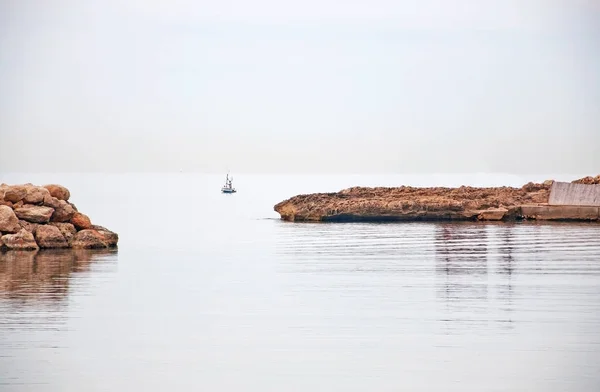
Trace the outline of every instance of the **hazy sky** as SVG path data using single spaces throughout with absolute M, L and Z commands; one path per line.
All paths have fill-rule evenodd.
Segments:
M 167 1 L 0 0 L 0 171 L 111 171 L 162 170 L 257 172 L 431 172 L 600 173 L 600 1 L 594 0 L 419 0 L 375 0 L 363 1 L 307 0 L 291 2 L 273 0 Z

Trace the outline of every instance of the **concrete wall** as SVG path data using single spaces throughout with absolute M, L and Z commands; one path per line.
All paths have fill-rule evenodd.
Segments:
M 553 205 L 589 206 L 600 206 L 600 185 L 593 185 L 579 184 L 564 182 L 554 182 L 551 188 L 548 205 Z
M 521 206 L 521 214 L 525 219 L 568 221 L 598 221 L 600 217 L 600 207 L 582 206 L 543 206 L 534 205 L 530 206 Z

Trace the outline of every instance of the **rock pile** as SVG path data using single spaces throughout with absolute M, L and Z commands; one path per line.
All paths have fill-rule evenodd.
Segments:
M 88 216 L 78 211 L 75 205 L 69 201 L 71 192 L 63 186 L 54 184 L 41 186 L 36 186 L 32 184 L 16 185 L 0 184 L 0 249 L 36 250 L 42 248 L 107 248 L 116 247 L 118 242 L 118 235 L 104 227 L 92 224 Z
M 571 182 L 573 182 L 574 183 L 592 185 L 596 185 L 600 184 L 600 175 L 594 176 L 596 177 L 588 176 Z
M 553 181 L 549 180 L 542 183 L 528 183 L 519 188 L 507 187 L 480 188 L 464 186 L 456 188 L 437 187 L 421 188 L 407 186 L 366 188 L 367 187 L 355 187 L 332 193 L 319 193 L 294 196 L 275 205 L 274 210 L 280 214 L 281 219 L 289 221 L 388 221 L 417 220 L 485 220 L 543 219 L 588 220 L 600 220 L 598 208 L 591 207 L 590 212 L 585 208 L 576 207 L 574 212 L 570 208 L 549 207 L 552 211 L 536 209 L 532 213 L 530 206 L 547 206 Z M 584 178 L 573 182 L 591 184 L 600 183 L 600 176 Z

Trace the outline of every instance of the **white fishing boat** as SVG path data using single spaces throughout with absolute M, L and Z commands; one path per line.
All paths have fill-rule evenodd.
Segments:
M 225 184 L 221 189 L 221 192 L 224 193 L 236 193 L 236 189 L 232 186 L 232 183 L 233 177 L 229 178 L 229 173 L 227 173 Z

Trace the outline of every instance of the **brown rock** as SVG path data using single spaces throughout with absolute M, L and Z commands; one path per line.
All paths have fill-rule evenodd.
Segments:
M 33 234 L 29 232 L 22 228 L 18 233 L 14 234 L 7 234 L 1 237 L 0 240 L 2 242 L 3 246 L 9 249 L 32 250 L 36 250 L 40 248 L 35 241 Z
M 2 195 L 0 195 L 0 205 L 4 205 L 10 207 L 12 210 L 13 204 L 13 203 L 9 201 L 4 200 L 2 199 Z
M 78 230 L 90 229 L 92 226 L 90 219 L 84 214 L 77 212 L 75 212 L 70 221 L 75 227 Z
M 51 221 L 56 222 L 67 222 L 71 220 L 76 211 L 73 209 L 69 203 L 63 200 L 59 200 L 59 206 L 55 208 L 55 210 L 51 218 Z
M 71 248 L 85 248 L 87 249 L 92 248 L 106 248 L 107 244 L 105 241 L 104 236 L 97 231 L 92 229 L 85 229 L 76 233 L 71 242 Z
M 50 218 L 54 212 L 54 209 L 50 207 L 29 205 L 25 205 L 22 207 L 14 209 L 16 215 L 21 219 L 34 223 L 45 223 L 49 222 Z
M 24 220 L 19 220 L 19 223 L 20 227 L 24 229 L 33 234 L 35 234 L 35 231 L 39 225 L 40 224 L 35 223 L 31 223 Z
M 521 189 L 526 192 L 534 192 L 542 190 L 549 190 L 552 184 L 547 181 L 542 184 L 541 184 L 530 182 L 524 185 Z
M 0 205 L 0 232 L 11 233 L 16 233 L 21 230 L 18 219 L 13 210 L 9 207 L 4 205 Z
M 35 237 L 36 241 L 40 248 L 65 248 L 69 246 L 64 236 L 62 235 L 60 229 L 52 225 L 40 225 L 35 232 Z
M 27 194 L 27 187 L 23 185 L 14 185 L 12 186 L 8 186 L 5 190 L 3 199 L 14 203 L 21 201 Z
M 55 197 L 60 200 L 63 200 L 68 201 L 70 197 L 70 193 L 68 189 L 65 187 L 61 185 L 55 184 L 51 184 L 47 185 L 44 185 L 44 189 L 45 188 L 50 192 L 51 196 Z
M 54 208 L 58 208 L 60 205 L 60 200 L 54 197 L 53 197 L 49 194 L 47 194 L 44 198 L 43 205 L 46 206 Z
M 503 219 L 508 212 L 508 209 L 504 208 L 490 208 L 490 209 L 483 211 L 482 210 L 478 216 L 478 220 L 482 220 L 499 221 Z
M 118 240 L 118 234 L 98 225 L 93 225 L 92 228 L 93 229 L 103 236 L 104 240 L 108 247 L 113 247 L 117 246 Z
M 542 184 L 529 183 L 520 188 L 507 187 L 479 188 L 464 186 L 457 188 L 438 187 L 420 188 L 407 186 L 395 187 L 379 187 L 373 188 L 357 187 L 346 189 L 336 193 L 322 193 L 299 195 L 283 201 L 273 207 L 283 220 L 294 221 L 374 221 L 457 220 L 496 219 L 501 215 L 500 208 L 513 211 L 518 205 L 548 203 L 550 183 Z M 488 210 L 483 215 L 479 219 L 480 212 Z M 505 214 L 502 219 L 508 219 Z
M 584 184 L 591 185 L 595 185 L 600 184 L 600 175 L 594 176 L 596 177 L 588 176 L 577 180 L 571 181 L 574 183 Z
M 77 232 L 73 224 L 69 223 L 56 222 L 52 222 L 48 224 L 58 228 L 63 236 L 67 241 L 68 242 L 70 242 L 73 237 Z
M 21 200 L 15 203 L 14 202 L 12 208 L 15 209 L 23 207 L 23 206 L 25 203 L 24 204 L 23 200 Z
M 45 196 L 49 195 L 49 191 L 44 188 L 31 185 L 27 187 L 27 193 L 23 199 L 24 203 L 31 204 L 39 204 L 43 203 Z

